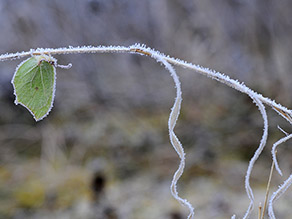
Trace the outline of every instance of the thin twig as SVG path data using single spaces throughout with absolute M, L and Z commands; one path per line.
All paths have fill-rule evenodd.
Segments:
M 41 48 L 24 52 L 20 52 L 0 55 L 0 61 L 19 59 L 27 56 L 40 55 L 70 54 L 87 53 L 133 53 L 148 56 L 157 60 L 164 64 L 166 68 L 170 71 L 174 80 L 178 79 L 171 65 L 171 64 L 183 67 L 189 69 L 218 81 L 230 87 L 248 95 L 251 97 L 258 107 L 262 115 L 264 122 L 264 132 L 259 146 L 249 164 L 245 180 L 245 185 L 247 194 L 250 200 L 250 204 L 244 218 L 248 218 L 253 208 L 253 203 L 254 199 L 252 190 L 249 183 L 251 172 L 254 164 L 260 155 L 266 143 L 268 132 L 268 122 L 266 112 L 263 103 L 271 107 L 281 116 L 285 119 L 292 125 L 292 112 L 291 110 L 260 94 L 248 88 L 245 84 L 231 78 L 219 72 L 174 58 L 170 57 L 143 45 L 136 44 L 128 47 L 120 46 L 97 46 L 99 47 L 89 46 L 78 47 L 58 48 L 54 49 L 50 48 L 45 49 Z M 171 143 L 177 151 L 178 149 L 181 160 L 180 166 L 174 176 L 175 182 L 172 186 L 172 193 L 177 195 L 176 186 L 176 182 L 183 172 L 185 155 L 181 146 L 173 131 L 179 111 L 181 99 L 178 94 L 170 116 L 169 128 Z M 290 186 L 292 177 L 285 181 L 283 186 L 273 195 L 270 201 L 271 214 L 273 214 L 272 204 L 275 198 L 279 196 Z M 193 209 L 191 205 L 189 207 L 187 201 L 177 196 L 176 198 L 190 209 L 190 213 L 189 217 L 193 217 Z M 177 92 L 179 93 L 180 88 L 178 87 L 176 82 Z M 280 141 L 288 140 L 288 135 L 285 139 Z M 275 162 L 276 168 L 277 170 L 277 162 Z M 275 156 L 274 159 L 276 161 Z
M 24 52 L 9 53 L 0 55 L 0 61 L 10 60 L 23 58 L 27 56 L 36 55 L 40 55 L 44 54 L 48 55 L 65 54 L 92 53 L 135 53 L 148 56 L 153 56 L 153 54 L 157 54 L 163 59 L 171 64 L 177 65 L 185 68 L 193 70 L 201 74 L 212 78 L 233 88 L 239 91 L 247 94 L 247 89 L 256 96 L 262 102 L 270 106 L 291 124 L 292 124 L 292 112 L 291 110 L 272 100 L 257 93 L 249 88 L 243 83 L 241 83 L 219 72 L 197 65 L 175 58 L 169 56 L 154 50 L 143 45 L 136 44 L 128 47 L 122 46 L 99 46 L 95 47 L 93 46 L 71 47 L 71 46 L 63 48 L 40 48 Z
M 260 202 L 259 206 L 258 219 L 261 219 L 262 209 L 261 203 Z
M 271 153 L 272 153 L 272 158 L 275 164 L 275 167 L 277 171 L 281 176 L 283 175 L 278 162 L 277 159 L 276 154 L 276 150 L 279 145 L 283 143 L 292 138 L 292 134 L 288 134 L 288 135 L 280 139 L 276 142 L 273 145 Z
M 279 186 L 279 187 L 271 196 L 269 202 L 268 213 L 270 218 L 272 219 L 276 219 L 273 208 L 273 202 L 280 198 L 291 185 L 292 183 L 292 173 L 284 182 L 283 184 Z
M 275 161 L 273 160 L 270 172 L 267 186 L 266 191 L 265 199 L 264 203 L 264 207 L 262 213 L 261 219 L 265 219 L 264 218 L 265 213 L 268 200 L 269 193 L 270 189 L 270 185 L 272 177 L 275 164 Z M 276 154 L 278 153 L 276 152 L 275 152 Z

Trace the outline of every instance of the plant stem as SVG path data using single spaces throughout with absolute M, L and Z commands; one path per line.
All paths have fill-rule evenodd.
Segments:
M 264 219 L 264 217 L 266 209 L 268 199 L 270 187 L 270 185 L 272 177 L 275 164 L 274 160 L 273 160 L 270 172 L 267 186 L 266 191 L 264 206 L 262 213 L 261 219 Z
M 259 207 L 258 219 L 261 219 L 262 211 L 262 207 L 260 202 Z
M 197 65 L 180 60 L 158 52 L 143 45 L 136 44 L 128 47 L 122 46 L 96 46 L 98 47 L 90 46 L 75 47 L 59 48 L 54 49 L 52 48 L 40 48 L 24 52 L 20 52 L 5 54 L 0 55 L 0 61 L 4 61 L 8 60 L 19 59 L 28 56 L 46 54 L 46 55 L 67 54 L 90 53 L 134 53 L 151 57 L 159 55 L 160 58 L 172 64 L 196 71 L 197 72 L 208 77 L 210 77 L 235 89 L 241 92 L 246 94 L 251 93 L 256 96 L 262 102 L 270 106 L 271 107 L 291 124 L 292 111 L 270 99 L 259 94 L 249 88 L 244 84 L 232 79 L 225 75 L 219 72 Z

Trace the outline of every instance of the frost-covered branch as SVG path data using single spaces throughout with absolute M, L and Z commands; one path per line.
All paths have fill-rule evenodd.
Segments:
M 289 122 L 292 124 L 292 111 L 283 106 L 275 101 L 263 96 L 248 88 L 244 83 L 240 83 L 239 81 L 232 79 L 228 76 L 214 70 L 197 65 L 175 58 L 169 56 L 154 50 L 144 45 L 136 44 L 128 47 L 122 46 L 92 46 L 72 47 L 72 46 L 61 48 L 45 48 L 31 49 L 30 51 L 11 53 L 4 54 L 0 55 L 0 61 L 18 59 L 33 55 L 39 55 L 43 54 L 47 55 L 64 54 L 92 53 L 137 53 L 137 54 L 150 56 L 157 55 L 162 59 L 169 63 L 193 70 L 199 73 L 216 80 L 229 86 L 241 92 L 247 93 L 247 88 L 261 101 L 266 104 L 270 106 Z
M 178 168 L 173 177 L 171 188 L 172 195 L 183 205 L 188 206 L 190 213 L 188 218 L 193 218 L 194 214 L 194 209 L 190 203 L 186 200 L 181 198 L 178 194 L 176 186 L 179 179 L 183 172 L 185 165 L 185 154 L 181 144 L 174 132 L 174 128 L 179 115 L 182 100 L 181 93 L 181 89 L 179 79 L 172 65 L 175 65 L 192 70 L 218 81 L 251 97 L 251 98 L 257 106 L 261 114 L 264 121 L 264 131 L 258 148 L 249 163 L 245 179 L 245 186 L 247 194 L 250 200 L 250 204 L 243 218 L 247 218 L 249 217 L 254 205 L 254 198 L 252 190 L 249 184 L 251 172 L 255 163 L 265 146 L 268 134 L 268 120 L 264 104 L 269 106 L 292 125 L 292 111 L 270 99 L 248 88 L 245 84 L 233 79 L 228 76 L 210 69 L 168 56 L 143 45 L 136 44 L 128 47 L 122 46 L 92 46 L 74 47 L 70 46 L 65 48 L 40 48 L 24 52 L 20 52 L 0 55 L 0 61 L 19 59 L 28 56 L 66 54 L 91 53 L 133 53 L 148 56 L 163 64 L 170 73 L 175 83 L 176 89 L 176 98 L 170 114 L 168 124 L 170 141 L 180 158 L 180 163 Z M 289 187 L 292 182 L 292 174 L 277 191 L 273 195 L 269 203 L 269 212 L 270 216 L 273 215 L 273 210 L 272 205 L 274 200 L 278 197 Z M 273 157 L 277 170 L 281 175 L 281 171 L 277 162 L 275 154 L 276 147 L 280 144 L 286 141 L 292 137 L 289 135 L 276 142 L 273 147 Z
M 280 186 L 279 186 L 278 190 L 273 193 L 269 201 L 269 205 L 268 212 L 270 218 L 272 219 L 276 219 L 273 208 L 273 202 L 275 201 L 283 195 L 287 189 L 291 186 L 292 182 L 292 174 L 291 174 L 288 179 L 284 181 L 284 183 Z
M 253 94 L 254 93 L 249 93 L 250 96 L 258 107 L 264 121 L 264 129 L 262 137 L 260 144 L 258 148 L 251 159 L 249 163 L 245 179 L 245 186 L 247 194 L 250 200 L 250 204 L 243 218 L 245 218 L 243 219 L 249 218 L 251 212 L 254 206 L 254 198 L 252 190 L 250 186 L 250 178 L 251 172 L 253 168 L 255 162 L 258 158 L 260 155 L 266 144 L 267 139 L 268 135 L 268 121 L 267 114 L 265 108 L 263 104 L 256 96 L 252 96 Z
M 272 151 L 272 157 L 275 164 L 275 167 L 277 171 L 281 176 L 283 175 L 278 163 L 276 155 L 276 151 L 278 150 L 276 150 L 279 145 L 285 142 L 291 138 L 292 138 L 292 134 L 290 134 L 282 138 L 273 144 Z
M 178 75 L 176 73 L 173 67 L 166 61 L 160 58 L 161 57 L 154 54 L 153 54 L 152 58 L 154 58 L 159 62 L 161 62 L 170 73 L 172 77 L 175 84 L 176 90 L 176 96 L 174 104 L 171 110 L 170 117 L 169 115 L 168 125 L 170 141 L 175 150 L 179 156 L 180 158 L 180 163 L 178 168 L 173 177 L 173 179 L 171 185 L 171 192 L 174 198 L 178 200 L 181 204 L 187 206 L 190 212 L 188 218 L 189 219 L 194 217 L 194 209 L 192 205 L 185 199 L 183 199 L 178 195 L 177 188 L 177 183 L 179 179 L 183 173 L 185 165 L 185 154 L 182 145 L 177 137 L 174 132 L 174 130 L 180 111 L 182 99 L 182 95 L 181 86 Z

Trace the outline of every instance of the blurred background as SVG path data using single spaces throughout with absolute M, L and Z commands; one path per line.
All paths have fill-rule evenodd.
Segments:
M 77 54 L 56 56 L 60 64 L 74 63 L 70 70 L 57 69 L 57 89 L 53 111 L 42 121 L 36 123 L 28 111 L 20 106 L 15 106 L 11 80 L 16 67 L 22 60 L 0 62 L 0 218 L 28 218 L 141 219 L 159 218 L 176 219 L 186 218 L 188 212 L 173 199 L 169 190 L 172 177 L 180 162 L 168 139 L 167 123 L 169 112 L 174 100 L 175 90 L 172 79 L 164 68 L 148 57 L 126 54 Z M 291 1 L 253 0 L 157 0 L 153 1 L 107 0 L 42 0 L 0 0 L 0 53 L 27 51 L 32 48 L 92 45 L 121 45 L 126 46 L 136 43 L 143 43 L 164 53 L 223 72 L 243 82 L 251 88 L 291 108 L 292 104 L 292 79 L 291 75 L 292 33 Z M 196 218 L 229 218 L 234 214 L 242 216 L 249 203 L 244 187 L 244 178 L 249 160 L 258 146 L 263 131 L 263 122 L 257 108 L 247 96 L 208 78 L 181 68 L 176 68 L 182 82 L 183 96 L 182 111 L 175 131 L 186 149 L 186 169 L 178 185 L 179 193 L 196 207 Z M 285 135 L 277 129 L 277 125 L 291 133 L 290 125 L 268 108 L 270 121 L 269 141 L 252 174 L 251 183 L 255 193 L 256 205 L 263 201 L 271 162 L 270 150 L 273 143 Z M 275 173 L 272 182 L 272 192 L 288 176 L 292 167 L 292 150 L 287 142 L 277 151 L 284 175 L 282 179 Z M 288 191 L 275 205 L 276 215 L 280 218 L 291 218 L 292 193 Z M 257 205 L 252 218 L 258 217 Z

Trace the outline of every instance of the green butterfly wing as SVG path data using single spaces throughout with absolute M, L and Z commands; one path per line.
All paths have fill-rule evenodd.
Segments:
M 14 89 L 14 93 L 16 97 L 15 104 L 20 104 L 29 110 L 32 115 L 37 122 L 47 116 L 51 109 L 53 105 L 54 97 L 55 93 L 56 75 L 55 67 L 52 64 L 52 58 L 47 56 L 35 56 L 28 59 L 24 61 L 18 66 L 11 82 L 12 82 Z

